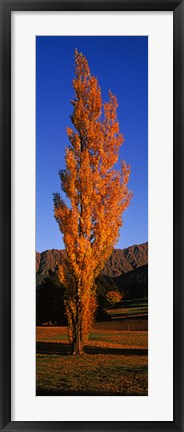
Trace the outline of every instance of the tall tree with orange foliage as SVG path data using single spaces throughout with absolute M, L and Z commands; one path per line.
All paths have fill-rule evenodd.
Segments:
M 87 60 L 84 55 L 75 50 L 75 77 L 73 81 L 73 86 L 75 93 L 75 99 L 71 101 L 74 108 L 71 118 L 74 128 L 67 128 L 67 133 L 70 143 L 65 152 L 66 169 L 59 172 L 61 183 L 61 187 L 68 199 L 69 205 L 65 203 L 58 193 L 54 194 L 54 213 L 64 240 L 66 251 L 66 256 L 58 270 L 60 281 L 66 286 L 66 294 L 65 305 L 68 322 L 69 334 L 73 347 L 73 353 L 82 353 L 92 324 L 96 307 L 95 280 L 112 252 L 119 235 L 119 230 L 122 224 L 122 213 L 128 207 L 131 196 L 127 186 L 131 167 L 121 160 L 121 170 L 117 171 L 113 168 L 118 159 L 119 148 L 124 141 L 123 136 L 119 131 L 119 126 L 116 115 L 118 105 L 116 97 L 109 91 L 109 101 L 102 105 L 101 91 L 96 77 L 92 76 Z

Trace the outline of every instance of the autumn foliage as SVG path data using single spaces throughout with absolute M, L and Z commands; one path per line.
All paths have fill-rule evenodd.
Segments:
M 109 291 L 107 294 L 107 301 L 109 305 L 109 306 L 113 306 L 116 303 L 121 301 L 122 300 L 122 296 L 119 292 L 115 291 Z
M 92 76 L 87 60 L 84 55 L 75 50 L 75 76 L 73 82 L 75 97 L 72 101 L 73 113 L 71 117 L 73 128 L 67 128 L 67 133 L 70 143 L 66 150 L 65 158 L 66 164 L 66 169 L 59 172 L 62 190 L 67 196 L 67 204 L 58 194 L 54 194 L 54 213 L 64 240 L 66 251 L 66 256 L 58 270 L 60 281 L 66 286 L 66 294 L 65 305 L 71 342 L 73 343 L 73 352 L 80 353 L 87 339 L 93 320 L 96 307 L 95 280 L 113 250 L 114 246 L 118 239 L 119 231 L 122 224 L 122 214 L 129 204 L 131 195 L 127 187 L 131 167 L 121 160 L 121 170 L 117 171 L 113 168 L 118 159 L 119 148 L 123 142 L 123 136 L 119 131 L 119 125 L 117 119 L 116 112 L 118 105 L 116 97 L 109 91 L 109 101 L 102 104 L 101 91 L 96 77 Z

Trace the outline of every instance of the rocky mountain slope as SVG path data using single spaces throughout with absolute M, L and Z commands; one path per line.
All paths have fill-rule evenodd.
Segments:
M 101 275 L 107 276 L 111 278 L 116 279 L 124 274 L 132 271 L 140 267 L 144 266 L 148 264 L 148 242 L 145 243 L 131 246 L 122 250 L 120 249 L 114 249 L 113 253 L 105 265 Z M 50 270 L 54 271 L 55 268 L 58 263 L 62 263 L 62 259 L 65 252 L 64 250 L 59 250 L 53 249 L 51 250 L 47 250 L 41 253 L 36 252 L 36 259 L 37 285 L 40 285 L 48 274 Z

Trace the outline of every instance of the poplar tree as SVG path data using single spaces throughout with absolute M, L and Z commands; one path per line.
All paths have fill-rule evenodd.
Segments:
M 97 307 L 95 291 L 95 280 L 112 252 L 119 236 L 119 230 L 122 225 L 122 214 L 128 206 L 132 195 L 129 191 L 127 185 L 131 167 L 122 160 L 120 170 L 113 169 L 118 159 L 119 149 L 124 140 L 122 135 L 119 131 L 119 126 L 116 113 L 118 105 L 116 97 L 109 90 L 109 101 L 102 104 L 101 90 L 96 77 L 91 74 L 86 57 L 75 49 L 75 75 L 73 82 L 75 97 L 72 101 L 73 111 L 71 118 L 73 128 L 67 127 L 67 134 L 70 142 L 65 153 L 65 160 L 66 168 L 60 171 L 61 188 L 67 197 L 67 204 L 58 193 L 54 193 L 54 214 L 63 238 L 67 254 L 58 270 L 60 281 L 65 285 L 66 291 L 65 306 L 70 338 L 73 347 L 72 352 L 76 354 L 82 353 L 93 322 L 95 312 Z

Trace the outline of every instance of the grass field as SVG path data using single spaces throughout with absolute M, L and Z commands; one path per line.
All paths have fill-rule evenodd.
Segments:
M 67 327 L 37 327 L 37 395 L 109 395 L 148 395 L 148 335 L 147 331 L 126 331 L 113 329 L 114 321 L 105 323 L 97 323 L 89 337 L 88 343 L 85 349 L 85 355 L 77 356 L 68 355 L 70 351 L 70 346 L 67 341 Z M 111 328 L 106 328 L 107 325 L 113 324 Z
M 146 299 L 139 299 L 135 300 L 125 300 L 122 302 L 120 302 L 120 306 L 118 308 L 118 304 L 114 307 L 111 308 L 107 310 L 108 315 L 112 318 L 110 319 L 119 318 L 123 319 L 129 318 L 133 318 L 133 317 L 137 318 L 142 317 L 147 317 L 148 315 L 148 300 Z

